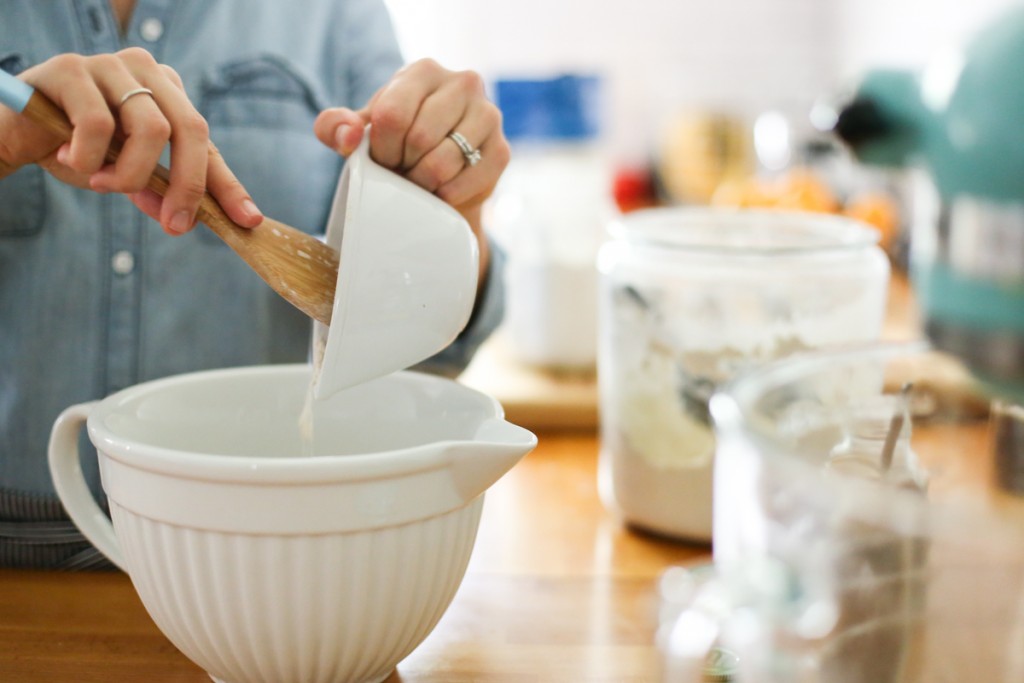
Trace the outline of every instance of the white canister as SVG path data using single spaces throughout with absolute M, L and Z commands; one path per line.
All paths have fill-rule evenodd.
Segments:
M 541 369 L 592 373 L 596 362 L 597 312 L 597 288 L 596 255 L 605 238 L 605 227 L 614 212 L 610 169 L 600 136 L 600 80 L 597 76 L 568 75 L 543 80 L 503 79 L 496 83 L 496 99 L 504 114 L 504 131 L 512 146 L 512 158 L 496 190 L 490 224 L 493 236 L 506 252 L 506 315 L 500 331 L 510 356 L 522 364 Z

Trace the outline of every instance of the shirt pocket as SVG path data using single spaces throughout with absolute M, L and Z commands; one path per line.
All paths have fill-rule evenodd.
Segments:
M 197 107 L 209 124 L 211 138 L 232 170 L 267 216 L 307 232 L 318 233 L 323 231 L 341 164 L 340 157 L 317 140 L 313 132 L 313 123 L 318 113 L 326 106 L 313 83 L 286 60 L 276 56 L 262 56 L 219 65 L 207 71 L 201 83 Z M 198 232 L 207 242 L 222 243 L 210 231 L 204 230 Z
M 14 173 L 0 180 L 0 237 L 17 236 L 29 236 L 38 233 L 41 229 L 45 215 L 44 193 L 45 189 L 43 168 L 33 164 L 21 168 Z M 15 53 L 0 53 L 0 69 L 15 75 L 27 68 L 28 64 L 22 55 Z

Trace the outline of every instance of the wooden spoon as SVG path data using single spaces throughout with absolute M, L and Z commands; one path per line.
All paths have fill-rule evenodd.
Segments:
M 278 294 L 312 318 L 329 326 L 331 320 L 339 263 L 339 253 L 309 234 L 267 217 L 255 228 L 244 228 L 232 221 L 210 193 L 206 192 L 199 205 L 197 219 L 205 224 L 242 258 Z M 26 116 L 66 142 L 71 140 L 72 127 L 64 112 L 46 96 L 0 69 L 0 101 Z M 169 170 L 159 164 L 146 186 L 161 196 L 165 196 L 169 183 Z M 106 155 L 107 162 L 113 163 L 120 154 L 122 142 L 115 139 Z M 10 96 L 13 88 L 22 98 Z M 23 109 L 17 108 L 24 101 Z

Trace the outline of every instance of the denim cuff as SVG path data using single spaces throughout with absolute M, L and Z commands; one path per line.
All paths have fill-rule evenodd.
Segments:
M 482 343 L 487 340 L 502 321 L 505 309 L 505 283 L 504 279 L 506 258 L 504 251 L 492 240 L 488 238 L 490 257 L 485 285 L 477 298 L 473 312 L 467 325 L 455 340 L 441 352 L 415 366 L 414 370 L 451 377 L 455 377 L 465 369 Z

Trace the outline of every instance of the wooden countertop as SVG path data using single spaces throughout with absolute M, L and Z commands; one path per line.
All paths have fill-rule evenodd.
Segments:
M 708 562 L 710 548 L 668 542 L 628 531 L 603 509 L 596 491 L 597 437 L 587 433 L 541 434 L 539 446 L 488 492 L 477 544 L 465 579 L 449 610 L 429 638 L 402 663 L 386 683 L 469 682 L 658 681 L 659 659 L 653 643 L 657 617 L 657 579 L 668 566 Z M 140 682 L 209 683 L 205 674 L 167 641 L 146 614 L 127 577 L 120 573 L 70 573 L 0 570 L 0 681 L 6 683 L 78 683 Z
M 434 632 L 399 666 L 386 683 L 642 683 L 660 683 L 660 655 L 654 644 L 659 602 L 657 580 L 668 567 L 697 565 L 710 561 L 710 547 L 665 541 L 628 530 L 601 506 L 595 487 L 598 440 L 591 433 L 541 433 L 538 447 L 488 492 L 476 547 L 461 589 Z M 8 683 L 210 683 L 204 672 L 173 647 L 148 617 L 126 575 L 114 572 L 82 573 L 0 570 L 0 681 Z M 984 421 L 973 430 L 953 435 L 942 429 L 921 436 L 953 453 L 978 452 L 984 437 Z M 984 488 L 992 473 L 975 458 L 967 458 L 968 469 L 953 477 Z M 965 461 L 932 463 L 947 469 L 964 466 Z

